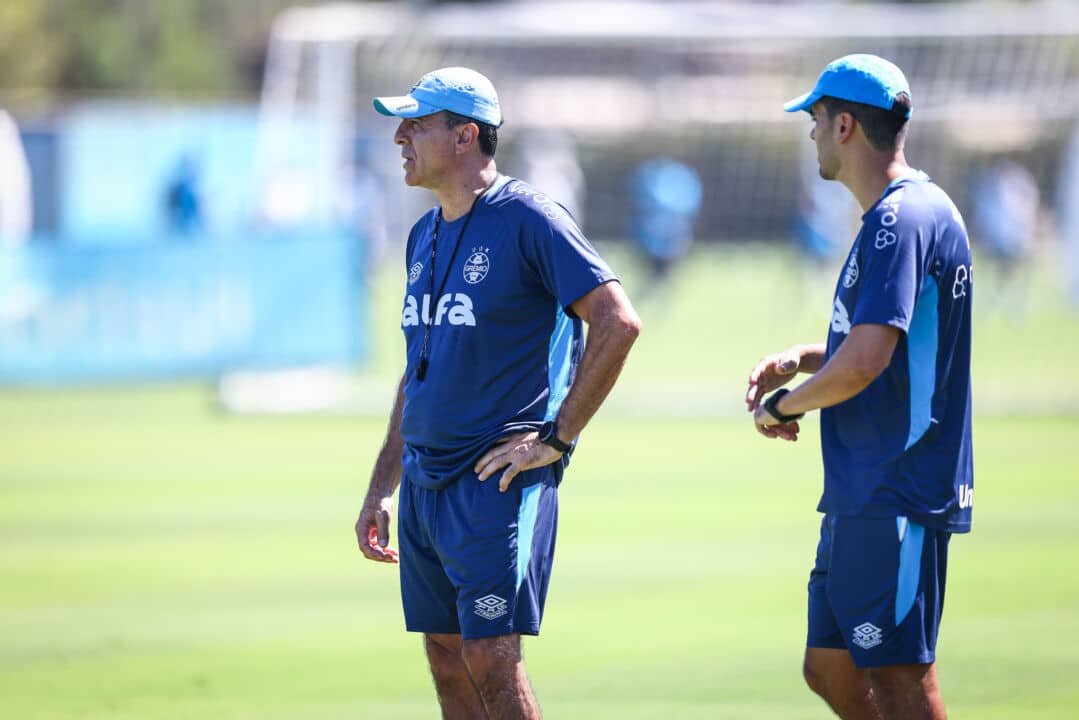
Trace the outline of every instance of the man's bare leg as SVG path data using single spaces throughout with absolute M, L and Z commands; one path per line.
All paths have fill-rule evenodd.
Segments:
M 855 665 L 849 651 L 842 649 L 807 647 L 803 669 L 805 679 L 810 688 L 825 700 L 834 712 L 844 720 L 882 720 L 882 716 L 876 704 L 868 673 Z
M 525 670 L 521 653 L 520 634 L 514 634 L 489 638 L 465 640 L 462 645 L 462 656 L 481 696 L 489 718 L 493 720 L 540 720 L 541 714 Z
M 461 636 L 456 634 L 430 634 L 425 634 L 425 648 L 435 685 L 444 720 L 488 720 L 480 694 L 470 675 L 462 656 L 462 643 Z
M 919 664 L 896 665 L 873 668 L 869 670 L 869 680 L 876 701 L 885 720 L 946 720 L 947 716 L 941 694 L 934 664 Z

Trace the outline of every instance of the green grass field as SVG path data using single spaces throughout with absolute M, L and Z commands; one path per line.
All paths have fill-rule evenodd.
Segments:
M 437 718 L 419 638 L 403 632 L 394 569 L 362 560 L 351 528 L 385 424 L 382 417 L 351 415 L 276 418 L 222 415 L 205 387 L 188 385 L 0 394 L 0 716 L 19 720 L 225 718 L 271 720 Z M 830 291 L 781 281 L 782 255 L 705 253 L 695 256 L 676 286 L 642 303 L 646 332 L 612 401 L 587 431 L 563 488 L 559 549 L 542 637 L 526 642 L 526 659 L 546 717 L 603 719 L 826 718 L 831 714 L 800 682 L 806 583 L 817 536 L 820 474 L 815 420 L 797 445 L 771 443 L 756 436 L 736 407 L 748 369 L 760 354 L 823 335 Z M 952 543 L 947 609 L 939 650 L 941 680 L 952 718 L 981 720 L 1079 717 L 1079 532 L 1078 414 L 1079 318 L 1065 310 L 1052 281 L 1038 284 L 1024 323 L 987 311 L 977 319 L 975 444 L 977 484 L 975 532 Z M 363 383 L 376 388 L 398 368 L 395 276 L 375 282 L 380 351 Z

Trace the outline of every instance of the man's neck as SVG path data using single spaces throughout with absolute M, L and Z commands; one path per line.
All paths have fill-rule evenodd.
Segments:
M 858 162 L 853 163 L 849 173 L 844 173 L 839 179 L 851 191 L 864 213 L 872 208 L 880 198 L 891 183 L 900 178 L 908 176 L 916 172 L 907 165 L 902 149 L 892 153 L 871 153 L 863 155 Z
M 499 175 L 493 159 L 488 159 L 484 166 L 462 172 L 445 186 L 434 191 L 442 208 L 443 219 L 451 222 L 463 216 L 470 211 L 476 199 L 492 187 Z

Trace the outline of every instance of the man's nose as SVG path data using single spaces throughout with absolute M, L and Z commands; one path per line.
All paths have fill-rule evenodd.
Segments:
M 403 120 L 399 125 L 395 133 L 394 139 L 395 143 L 401 145 L 405 144 L 406 140 L 406 124 Z

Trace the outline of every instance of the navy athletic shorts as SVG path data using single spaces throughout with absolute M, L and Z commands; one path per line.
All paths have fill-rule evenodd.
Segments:
M 410 482 L 406 474 L 401 480 L 398 533 L 402 601 L 407 629 L 413 632 L 459 634 L 465 639 L 484 638 L 516 633 L 535 635 L 539 632 L 554 553 L 557 523 L 557 476 L 562 469 L 548 466 L 518 473 L 505 493 L 499 493 L 500 470 L 483 483 L 471 472 L 439 490 L 424 489 Z
M 924 664 L 935 662 L 935 649 L 944 601 L 949 532 L 925 528 L 904 517 L 840 517 L 827 515 L 823 518 L 815 565 L 808 586 L 808 624 L 807 647 L 849 649 L 856 665 L 862 668 L 902 664 Z

